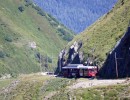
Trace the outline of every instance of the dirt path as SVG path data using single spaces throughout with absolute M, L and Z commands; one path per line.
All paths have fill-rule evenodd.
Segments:
M 95 87 L 99 86 L 97 87 L 102 86 L 114 85 L 118 84 L 125 83 L 126 79 L 122 79 L 112 80 L 113 79 L 109 80 L 99 80 L 93 79 L 95 80 L 78 80 L 72 85 L 68 87 L 71 91 L 71 89 L 84 88 Z

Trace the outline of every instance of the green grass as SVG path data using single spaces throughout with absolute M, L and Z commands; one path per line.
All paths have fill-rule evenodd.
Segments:
M 45 16 L 42 16 L 36 12 L 38 11 L 33 8 L 32 9 L 32 5 L 28 6 L 25 6 L 26 3 L 22 0 L 1 0 L 0 7 L 0 53 L 3 53 L 1 58 L 0 56 L 0 75 L 2 75 L 6 73 L 14 74 L 15 73 L 27 73 L 36 72 L 40 71 L 40 67 L 39 69 L 40 64 L 36 57 L 36 54 L 39 53 L 41 54 L 43 60 L 42 61 L 42 67 L 43 67 L 45 62 L 44 59 L 46 55 L 49 57 L 53 56 L 54 57 L 53 62 L 53 67 L 51 63 L 48 64 L 49 69 L 47 70 L 53 71 L 54 67 L 56 67 L 57 56 L 60 50 L 66 45 L 68 41 L 64 40 L 59 34 L 63 34 L 62 33 L 58 31 L 58 27 L 59 26 L 65 30 L 71 35 L 74 36 L 72 32 L 65 27 L 59 23 L 52 17 L 45 13 Z M 34 41 L 36 43 L 37 47 L 36 49 L 32 49 L 28 46 L 29 42 L 33 42 Z M 18 7 L 22 5 L 24 7 L 24 11 L 23 12 L 19 11 Z M 50 23 L 50 21 L 53 21 L 57 23 L 58 26 L 53 26 Z M 43 72 L 44 70 L 44 68 L 43 68 Z M 50 20 L 47 19 L 49 18 Z
M 73 79 L 59 78 L 55 78 L 51 80 L 48 80 L 46 84 L 43 88 L 44 90 L 49 92 L 54 91 L 56 91 L 57 89 L 57 91 L 61 89 L 63 89 L 68 85 L 72 82 L 70 81 L 75 81 Z
M 114 8 L 105 15 L 98 20 L 92 25 L 87 29 L 80 34 L 76 36 L 70 44 L 71 44 L 75 41 L 77 41 L 82 40 L 83 44 L 82 51 L 84 51 L 86 57 L 87 57 L 89 53 L 89 57 L 90 56 L 94 55 L 93 56 L 98 59 L 99 65 L 102 65 L 106 58 L 107 57 L 106 54 L 110 52 L 116 44 L 117 42 L 123 35 L 127 30 L 128 24 L 130 20 L 130 1 L 128 0 L 123 0 L 124 2 L 123 6 L 121 3 L 122 0 L 119 0 L 117 4 L 116 4 Z M 95 51 L 94 52 L 91 50 L 95 49 Z
M 66 86 L 71 84 L 75 81 L 74 80 L 62 78 L 57 78 L 49 76 L 43 76 L 36 74 L 32 74 L 28 75 L 22 75 L 15 80 L 19 81 L 18 85 L 15 86 L 15 88 L 11 89 L 12 90 L 8 93 L 5 92 L 5 93 L 0 94 L 0 98 L 3 99 L 5 96 L 6 94 L 6 98 L 4 99 L 15 100 L 23 100 L 27 99 L 36 100 L 42 100 L 46 97 L 52 93 L 58 93 L 59 91 L 63 92 L 61 91 L 65 90 Z M 9 82 L 5 81 L 6 84 Z
M 110 86 L 102 87 L 98 87 L 83 89 L 82 88 L 80 89 L 73 90 L 69 91 L 65 90 L 61 92 L 54 95 L 51 99 L 52 100 L 60 100 L 58 99 L 66 100 L 71 98 L 72 100 L 76 100 L 74 99 L 79 100 L 126 100 L 124 99 L 128 100 L 130 99 L 129 95 L 130 96 L 129 88 L 130 90 L 130 84 L 127 85 L 118 85 Z
M 128 86 L 129 88 L 129 85 L 116 85 L 117 86 L 112 86 L 102 87 L 94 88 L 85 90 L 85 89 L 82 90 L 82 94 L 81 94 L 78 92 L 76 93 L 80 94 L 78 98 L 81 97 L 79 98 L 83 98 L 83 100 L 89 99 L 90 100 L 96 100 L 96 98 L 99 100 L 119 100 L 117 99 L 122 98 L 124 97 L 120 97 L 122 96 L 120 95 L 126 91 L 126 87 Z M 122 95 L 124 96 L 126 95 L 124 94 Z M 130 97 L 125 97 L 128 98 Z
M 42 99 L 47 98 L 51 99 L 53 96 L 54 95 L 58 94 L 59 93 L 64 93 L 65 90 L 67 86 L 73 83 L 75 81 L 73 79 L 59 78 L 55 78 L 51 79 L 46 81 L 46 82 L 42 87 L 40 93 L 40 95 Z M 52 96 L 49 95 L 52 94 Z
M 1 89 L 8 86 L 14 79 L 2 79 L 4 80 L 0 80 L 0 89 Z
M 44 76 L 37 74 L 29 74 L 27 75 L 21 75 L 18 77 L 14 79 L 7 79 L 0 81 L 0 92 L 3 86 L 6 90 L 7 89 L 11 87 L 13 86 L 13 88 L 11 88 L 9 92 L 2 92 L 0 95 L 0 99 L 3 100 L 5 97 L 5 100 L 24 100 L 28 99 L 35 100 L 43 100 L 48 98 L 50 100 L 67 100 L 71 98 L 73 100 L 112 100 L 125 100 L 123 99 L 129 100 L 130 98 L 130 83 L 126 84 L 120 84 L 108 86 L 103 86 L 88 88 L 83 88 L 71 89 L 67 87 L 69 86 L 73 86 L 71 85 L 76 83 L 78 82 L 73 79 L 62 78 L 49 76 Z M 13 83 L 18 80 L 18 84 L 16 85 L 8 85 Z M 83 79 L 79 79 L 80 82 Z M 8 88 L 6 88 L 7 86 Z
M 19 81 L 18 86 L 17 84 L 14 88 L 13 87 L 9 93 L 5 93 L 4 95 L 4 93 L 0 94 L 0 97 L 3 99 L 5 96 L 6 94 L 6 99 L 15 100 L 26 100 L 24 99 L 38 100 L 39 96 L 39 92 L 41 88 L 42 87 L 44 82 L 49 79 L 53 79 L 51 77 L 47 76 L 42 76 L 34 74 L 29 74 L 31 75 L 22 75 L 15 80 Z M 6 84 L 9 82 L 5 81 Z

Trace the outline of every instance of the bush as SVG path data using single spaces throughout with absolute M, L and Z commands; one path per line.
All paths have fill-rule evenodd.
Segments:
M 58 32 L 62 33 L 58 35 L 61 36 L 62 36 L 63 39 L 67 41 L 71 41 L 73 39 L 73 35 L 70 35 L 65 29 L 61 28 L 60 29 L 59 27 Z
M 64 36 L 63 39 L 67 41 L 71 41 L 73 38 L 73 36 L 71 36 L 68 34 Z
M 48 62 L 51 63 L 52 63 L 52 58 L 48 57 Z
M 0 58 L 4 58 L 5 57 L 5 53 L 2 51 L 0 51 Z
M 58 23 L 54 22 L 55 21 L 50 21 L 50 24 L 53 26 L 58 27 Z
M 40 9 L 37 13 L 42 16 L 43 16 L 47 15 L 41 10 Z
M 32 0 L 25 0 L 26 3 L 25 6 L 28 6 L 33 4 Z
M 52 59 L 48 56 L 45 58 L 45 62 L 47 62 L 52 63 Z
M 19 11 L 22 12 L 24 11 L 24 7 L 22 5 L 18 7 Z
M 41 9 L 41 8 L 33 4 L 32 7 L 33 8 L 38 11 L 42 10 Z
M 41 29 L 42 28 L 38 27 L 38 31 L 41 31 Z
M 13 72 L 11 73 L 11 77 L 16 78 L 17 78 L 18 74 Z
M 11 57 L 9 56 L 11 55 L 6 53 L 6 57 Z
M 66 32 L 63 28 L 59 28 L 58 31 L 62 33 L 64 36 L 66 33 Z
M 12 37 L 10 36 L 6 36 L 5 39 L 6 41 L 11 42 L 13 41 Z
M 46 13 L 42 10 L 41 9 L 41 8 L 33 4 L 32 7 L 33 8 L 37 11 L 38 14 L 42 16 L 46 16 Z
M 55 19 L 57 18 L 55 18 L 49 14 L 48 15 L 55 23 L 59 24 L 59 22 Z
M 48 16 L 46 16 L 46 17 L 48 21 L 52 21 L 52 19 Z

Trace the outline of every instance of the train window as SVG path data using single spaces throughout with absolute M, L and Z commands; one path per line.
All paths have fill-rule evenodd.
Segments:
M 94 69 L 90 69 L 90 71 L 94 71 Z
M 70 72 L 77 72 L 77 69 L 70 69 Z

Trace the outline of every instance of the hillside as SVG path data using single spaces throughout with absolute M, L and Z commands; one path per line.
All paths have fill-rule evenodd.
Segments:
M 41 9 L 29 0 L 1 0 L 0 7 L 0 76 L 1 76 L 6 73 L 8 74 L 8 73 L 12 75 L 12 76 L 19 73 L 28 73 L 40 71 L 40 67 L 41 65 L 41 70 L 45 71 L 46 70 L 53 70 L 56 63 L 57 58 L 55 58 L 59 52 L 67 43 L 69 41 L 73 38 L 74 34 L 73 32 L 69 30 L 61 24 L 54 18 L 50 15 L 41 10 Z
M 129 61 L 130 57 L 130 25 L 127 30 L 127 31 L 117 43 L 115 47 L 112 51 L 108 56 L 104 64 L 100 70 L 99 73 L 100 76 L 104 78 L 119 78 L 130 77 L 130 67 L 129 69 L 130 63 L 130 59 Z
M 85 57 L 89 56 L 90 57 L 94 56 L 94 58 L 97 62 L 98 63 L 102 66 L 106 58 L 109 53 L 115 46 L 118 40 L 126 33 L 127 29 L 130 19 L 130 0 L 119 0 L 118 2 L 112 10 L 98 20 L 91 26 L 80 34 L 76 36 L 70 44 L 74 42 L 75 41 L 82 40 L 83 44 L 82 52 L 83 50 L 85 54 Z
M 113 6 L 114 6 L 117 1 L 118 0 L 80 0 L 80 3 L 79 0 L 33 0 L 36 4 L 46 11 L 52 15 L 67 27 L 74 31 L 74 32 L 78 33 L 82 32 L 82 31 L 93 23 L 99 18 L 109 11 L 110 10 L 111 10 Z
M 99 80 L 93 79 L 95 80 L 83 79 L 76 79 L 78 80 L 72 79 L 62 78 L 50 76 L 43 76 L 39 74 L 32 74 L 28 75 L 22 75 L 20 76 L 16 79 L 9 79 L 1 80 L 0 83 L 0 99 L 2 100 L 6 99 L 5 100 L 42 100 L 119 100 L 129 100 L 130 98 L 130 91 L 129 93 L 130 85 L 130 80 L 128 79 L 110 80 Z M 10 80 L 10 84 L 9 82 Z

